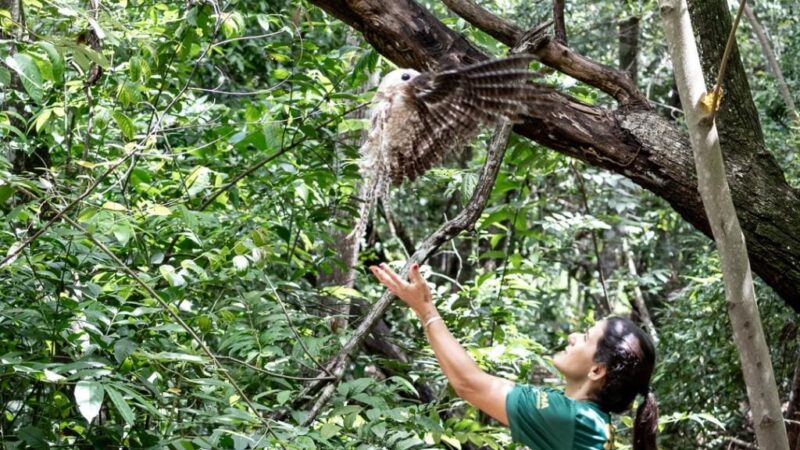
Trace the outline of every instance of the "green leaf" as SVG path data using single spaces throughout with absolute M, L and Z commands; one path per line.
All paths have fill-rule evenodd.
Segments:
M 128 141 L 133 141 L 135 134 L 135 127 L 131 119 L 129 118 L 122 112 L 117 110 L 112 113 L 112 116 L 117 124 L 122 134 Z
M 31 425 L 20 428 L 17 434 L 19 438 L 32 448 L 37 449 L 45 449 L 50 447 L 45 437 L 43 431 L 37 427 Z
M 107 386 L 105 389 L 112 403 L 113 403 L 125 422 L 129 425 L 134 425 L 135 421 L 135 417 L 134 413 L 121 394 L 111 386 Z
M 41 111 L 36 118 L 34 123 L 34 127 L 37 132 L 40 132 L 50 118 L 52 113 L 52 109 L 48 108 Z
M 0 122 L 0 130 L 7 130 L 16 135 L 20 139 L 22 143 L 26 143 L 27 141 L 27 137 L 22 131 L 15 127 L 9 124 L 7 124 Z
M 162 362 L 183 362 L 204 363 L 205 359 L 197 355 L 173 352 L 163 352 L 155 353 L 137 352 L 136 354 L 142 356 L 147 359 L 150 359 Z
M 327 422 L 321 427 L 320 432 L 321 436 L 325 439 L 329 439 L 334 436 L 338 434 L 341 428 L 333 423 Z
M 77 45 L 72 48 L 77 52 L 81 54 L 82 56 L 100 66 L 107 71 L 110 67 L 110 63 L 106 57 L 101 53 L 94 50 L 87 46 L 83 45 Z
M 37 103 L 41 103 L 44 93 L 42 77 L 38 67 L 31 56 L 24 53 L 18 53 L 13 56 L 6 57 L 5 61 L 8 66 L 18 74 L 25 90 L 32 99 Z
M 234 267 L 237 272 L 242 272 L 246 270 L 249 266 L 249 261 L 246 257 L 241 255 L 238 255 L 233 258 L 232 262 Z
M 290 72 L 288 70 L 281 68 L 277 68 L 279 69 L 276 69 L 271 72 L 271 76 L 276 79 L 281 80 L 288 78 L 290 76 Z
M 65 61 L 63 56 L 54 45 L 46 41 L 40 41 L 36 44 L 43 49 L 47 56 L 51 69 L 53 82 L 54 81 L 58 83 L 64 80 L 63 79 L 65 68 Z
M 185 278 L 178 272 L 176 272 L 174 267 L 168 264 L 166 264 L 159 267 L 159 270 L 161 274 L 171 286 L 184 286 L 187 284 Z
M 223 19 L 222 28 L 223 33 L 227 39 L 235 38 L 239 36 L 243 33 L 245 26 L 243 16 L 238 12 L 234 12 L 230 13 L 227 13 Z
M 130 354 L 134 353 L 138 346 L 135 342 L 127 338 L 123 338 L 115 342 L 114 347 L 114 357 L 118 363 L 122 363 Z
M 350 287 L 342 286 L 329 286 L 322 288 L 323 293 L 329 296 L 334 297 L 341 300 L 347 300 L 352 297 L 363 299 L 366 299 L 366 297 L 355 289 Z
M 0 85 L 5 86 L 10 86 L 11 79 L 11 75 L 9 71 L 6 69 L 2 67 L 0 67 Z
M 14 188 L 10 185 L 4 184 L 5 185 L 0 185 L 0 205 L 4 204 L 11 196 L 14 192 Z
M 126 221 L 122 221 L 112 226 L 112 232 L 116 238 L 123 246 L 127 244 L 134 235 L 134 230 L 130 223 Z
M 171 210 L 167 207 L 163 205 L 156 204 L 149 207 L 145 212 L 148 216 L 167 216 L 171 215 Z
M 90 423 L 99 413 L 103 400 L 105 391 L 102 384 L 96 381 L 92 381 L 82 380 L 77 383 L 74 390 L 75 401 L 82 416 Z
M 270 31 L 270 25 L 269 16 L 265 14 L 258 14 L 256 17 L 259 25 L 262 29 L 263 31 L 268 32 Z
M 210 184 L 209 177 L 210 169 L 203 166 L 197 166 L 187 178 L 186 183 L 189 195 L 193 197 L 208 188 Z
M 110 211 L 126 212 L 127 208 L 123 205 L 116 202 L 110 201 L 106 201 L 102 206 L 103 209 L 112 210 Z
M 369 124 L 369 120 L 365 119 L 344 119 L 339 123 L 338 128 L 338 132 L 340 133 L 352 131 L 357 131 L 362 130 L 367 128 Z
M 117 92 L 117 98 L 123 106 L 127 108 L 133 104 L 138 100 L 139 96 L 139 89 L 138 85 L 134 82 L 130 81 L 125 81 L 119 85 Z

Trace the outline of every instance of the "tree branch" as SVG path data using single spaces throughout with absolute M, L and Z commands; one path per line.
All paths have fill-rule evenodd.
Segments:
M 666 200 L 685 220 L 710 237 L 710 228 L 697 191 L 696 173 L 687 133 L 651 110 L 620 108 L 614 111 L 580 102 L 553 89 L 540 86 L 541 94 L 532 100 L 526 122 L 515 126 L 515 132 L 553 150 L 622 175 Z M 764 147 L 756 114 L 750 111 L 751 97 L 740 101 L 726 103 L 738 113 L 731 119 L 725 154 L 737 155 L 732 164 L 731 188 L 743 225 L 754 270 L 796 310 L 800 311 L 800 194 L 787 184 L 780 169 Z M 468 63 L 484 60 L 488 57 L 411 0 L 384 2 L 376 0 L 350 0 L 361 5 L 357 11 L 343 0 L 309 0 L 314 4 L 356 28 L 375 49 L 401 67 L 420 69 L 438 67 L 444 63 Z M 727 110 L 724 106 L 721 114 L 724 118 Z
M 568 42 L 564 15 L 565 5 L 565 0 L 553 0 L 553 17 L 555 32 L 555 38 L 557 42 L 566 46 Z
M 516 46 L 518 42 L 526 42 L 529 44 L 520 51 L 532 53 L 542 63 L 583 82 L 599 89 L 614 98 L 621 105 L 636 109 L 650 109 L 646 99 L 625 72 L 595 62 L 577 53 L 558 41 L 558 24 L 556 39 L 542 34 L 538 39 L 530 39 L 522 29 L 498 17 L 470 0 L 442 0 L 452 11 L 479 29 L 491 35 L 507 46 Z M 319 0 L 312 0 L 313 4 Z

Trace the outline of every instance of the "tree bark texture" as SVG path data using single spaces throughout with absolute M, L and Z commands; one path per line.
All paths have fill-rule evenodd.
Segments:
M 538 39 L 527 49 L 543 63 L 599 89 L 618 101 L 619 109 L 610 110 L 586 104 L 548 87 L 542 87 L 526 121 L 514 127 L 517 133 L 564 154 L 625 176 L 664 199 L 691 224 L 709 236 L 711 232 L 697 189 L 697 181 L 688 135 L 674 125 L 650 110 L 642 94 L 622 71 L 592 62 L 551 38 Z M 734 114 L 724 109 L 721 115 L 726 128 L 738 128 L 736 132 L 722 133 L 725 154 L 737 153 L 727 160 L 731 191 L 749 247 L 749 254 L 756 272 L 792 307 L 800 310 L 800 195 L 786 183 L 782 172 L 764 146 L 760 127 L 753 107 L 752 114 Z M 467 64 L 489 58 L 462 36 L 448 28 L 429 12 L 412 0 L 310 0 L 316 5 L 356 29 L 382 54 L 401 67 L 428 70 L 447 64 Z M 525 37 L 523 30 L 494 16 L 467 0 L 445 0 L 451 9 L 505 44 L 512 46 Z M 719 46 L 724 48 L 725 38 L 712 34 L 701 38 L 719 40 Z M 735 87 L 743 88 L 740 82 L 726 91 L 733 96 Z M 745 77 L 743 95 L 750 96 Z M 739 72 L 733 63 L 728 73 Z
M 727 181 L 720 145 L 720 138 L 712 116 L 702 110 L 701 98 L 707 93 L 686 0 L 660 0 L 659 5 L 680 96 L 688 128 L 698 175 L 700 195 L 710 223 L 720 256 L 725 292 L 734 339 L 739 352 L 759 448 L 767 450 L 789 450 L 777 387 L 756 301 L 744 237 L 739 224 Z

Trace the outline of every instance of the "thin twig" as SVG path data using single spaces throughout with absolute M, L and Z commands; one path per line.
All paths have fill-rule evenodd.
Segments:
M 603 316 L 607 315 L 611 312 L 609 296 L 606 285 L 604 272 L 602 266 L 596 230 L 591 227 L 590 233 L 596 258 L 596 263 L 602 289 L 603 293 L 603 301 L 596 305 L 601 308 L 600 315 Z M 572 170 L 578 184 L 583 208 L 586 215 L 591 215 L 591 211 L 588 204 L 588 200 L 583 179 L 572 161 L 569 164 Z
M 322 379 L 334 379 L 331 377 L 304 377 L 287 375 L 274 372 L 261 368 L 242 360 L 229 356 L 221 355 L 217 355 L 218 359 L 226 360 L 246 367 L 250 369 L 272 377 L 294 380 L 307 381 L 314 381 Z
M 713 121 L 715 118 L 719 107 L 721 86 L 725 75 L 729 58 L 735 42 L 735 34 L 746 5 L 746 0 L 741 0 L 739 8 L 730 31 L 728 39 L 722 58 L 716 84 L 714 87 L 714 104 L 710 115 L 709 120 Z
M 332 375 L 325 366 L 322 365 L 313 355 L 306 346 L 302 338 L 294 326 L 287 309 L 275 287 L 266 272 L 261 272 L 272 290 L 276 300 L 280 306 L 286 318 L 287 324 L 300 345 L 306 354 L 315 364 L 319 368 L 331 377 Z

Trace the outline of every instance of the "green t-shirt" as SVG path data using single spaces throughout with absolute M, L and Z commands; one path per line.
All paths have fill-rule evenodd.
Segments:
M 513 440 L 526 446 L 533 450 L 565 450 L 580 449 L 603 450 L 611 448 L 610 416 L 601 410 L 598 405 L 590 401 L 578 401 L 568 398 L 562 391 L 550 388 L 544 388 L 527 385 L 516 385 L 508 394 L 506 400 L 506 410 Z

